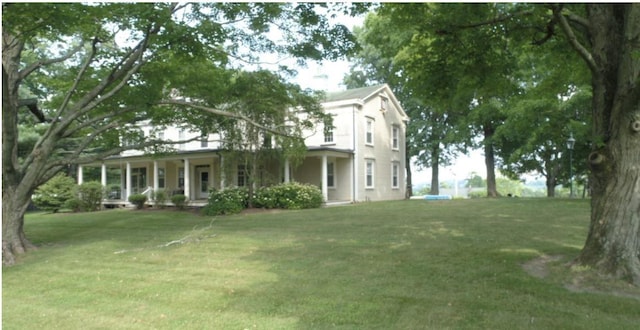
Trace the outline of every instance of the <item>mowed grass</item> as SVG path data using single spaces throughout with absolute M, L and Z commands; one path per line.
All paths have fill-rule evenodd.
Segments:
M 17 266 L 3 268 L 2 329 L 525 329 L 636 329 L 640 323 L 640 301 L 634 298 L 569 290 L 552 276 L 537 278 L 524 271 L 521 265 L 543 255 L 564 256 L 558 265 L 577 255 L 586 237 L 590 205 L 585 200 L 537 199 L 475 200 L 378 202 L 311 210 L 257 213 L 213 218 L 185 212 L 119 210 L 80 214 L 29 214 L 26 219 L 26 235 L 41 248 L 21 259 Z

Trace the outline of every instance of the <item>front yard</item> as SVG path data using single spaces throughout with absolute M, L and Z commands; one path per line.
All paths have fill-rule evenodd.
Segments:
M 310 210 L 254 212 L 231 216 L 207 217 L 187 212 L 118 210 L 73 214 L 29 214 L 26 219 L 26 235 L 41 248 L 21 259 L 16 266 L 3 268 L 3 329 L 328 329 L 423 329 L 472 328 L 497 329 L 535 328 L 546 329 L 631 329 L 640 324 L 638 289 L 618 284 L 616 294 L 598 293 L 578 281 L 586 269 L 567 270 L 563 265 L 579 252 L 586 236 L 589 212 L 587 200 L 511 199 L 489 200 L 417 201 L 378 202 Z

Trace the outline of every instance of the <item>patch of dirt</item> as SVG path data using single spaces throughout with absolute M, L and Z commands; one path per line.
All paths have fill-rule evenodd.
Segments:
M 551 262 L 559 261 L 563 257 L 559 256 L 553 256 L 543 255 L 540 257 L 532 260 L 522 265 L 523 269 L 529 274 L 534 277 L 542 279 L 547 277 L 549 274 L 549 268 L 547 264 Z
M 553 273 L 553 278 L 561 278 L 562 284 L 564 288 L 572 292 L 581 293 L 591 293 L 616 296 L 640 300 L 640 287 L 621 281 L 603 277 L 588 269 L 575 269 L 568 263 L 557 265 L 552 265 L 563 259 L 563 256 L 553 256 L 544 255 L 529 261 L 521 266 L 529 275 L 541 279 L 548 278 Z
M 255 208 L 247 208 L 249 209 L 245 209 L 239 213 L 244 215 L 247 214 L 266 214 L 279 213 L 283 211 L 282 209 L 273 209 Z

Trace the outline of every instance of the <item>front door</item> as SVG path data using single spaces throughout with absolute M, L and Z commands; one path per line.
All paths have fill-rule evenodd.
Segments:
M 197 195 L 199 199 L 204 199 L 208 198 L 209 189 L 209 185 L 210 175 L 208 167 L 199 167 L 197 171 L 198 182 L 197 185 L 198 193 Z

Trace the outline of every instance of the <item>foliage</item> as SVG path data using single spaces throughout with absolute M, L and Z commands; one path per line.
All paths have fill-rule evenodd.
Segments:
M 62 173 L 55 176 L 36 190 L 33 196 L 33 202 L 35 206 L 42 210 L 50 211 L 55 213 L 64 207 L 65 202 L 76 197 L 76 184 L 74 179 Z
M 148 198 L 145 194 L 133 194 L 128 197 L 128 201 L 136 206 L 136 209 L 143 209 Z
M 174 204 L 177 209 L 182 210 L 186 207 L 187 202 L 187 198 L 185 195 L 181 194 L 176 194 L 172 196 L 171 197 L 171 202 Z
M 321 206 L 323 202 L 323 198 L 321 190 L 317 187 L 313 185 L 292 182 L 266 187 L 260 187 L 253 191 L 253 207 L 271 209 L 300 209 L 317 208 Z M 224 190 L 216 191 L 211 191 L 207 206 L 203 209 L 203 213 L 207 215 L 214 215 L 235 214 L 240 212 L 249 206 L 249 197 L 250 191 L 246 188 L 241 187 L 237 188 L 228 188 Z
M 258 190 L 254 199 L 255 207 L 290 209 L 298 209 L 317 208 L 321 206 L 323 202 L 322 192 L 317 186 L 294 182 L 290 183 L 286 183 Z
M 247 207 L 249 193 L 247 188 L 239 187 L 227 188 L 223 190 L 216 191 L 212 191 L 209 196 L 207 205 L 203 209 L 203 214 L 215 216 L 216 215 L 235 214 L 240 212 Z
M 3 199 L 3 215 L 11 214 L 12 218 L 4 218 L 3 237 L 13 237 L 3 245 L 3 261 L 8 264 L 15 262 L 14 255 L 22 253 L 31 246 L 23 232 L 23 214 L 34 190 L 70 165 L 93 163 L 126 150 L 152 151 L 164 148 L 166 143 L 180 143 L 185 141 L 167 142 L 141 134 L 136 125 L 147 120 L 156 127 L 177 123 L 193 130 L 211 132 L 232 121 L 255 126 L 274 135 L 296 134 L 288 125 L 264 126 L 232 107 L 241 101 L 255 102 L 261 99 L 233 81 L 243 75 L 240 68 L 255 72 L 263 54 L 295 61 L 337 59 L 357 47 L 350 32 L 344 25 L 331 23 L 328 17 L 343 12 L 360 13 L 365 6 L 332 5 L 303 3 L 104 3 L 2 3 L 3 58 L 2 165 L 3 188 L 12 198 Z M 281 73 L 272 75 L 263 90 L 271 89 L 273 101 L 289 99 L 288 104 L 305 112 L 306 92 L 281 81 L 293 72 L 284 65 L 277 68 Z M 32 122 L 39 123 L 38 130 L 26 130 Z
M 82 201 L 81 199 L 77 197 L 73 197 L 73 198 L 66 200 L 62 207 L 65 209 L 70 210 L 73 212 L 80 212 L 84 210 L 84 206 Z
M 163 189 L 159 189 L 155 191 L 154 192 L 153 197 L 154 195 L 155 206 L 161 208 L 161 209 L 165 207 L 168 200 L 168 196 L 166 191 Z
M 84 182 L 78 186 L 78 192 L 82 207 L 82 210 L 92 212 L 100 209 L 104 194 L 104 188 L 100 182 L 91 181 L 89 182 Z

